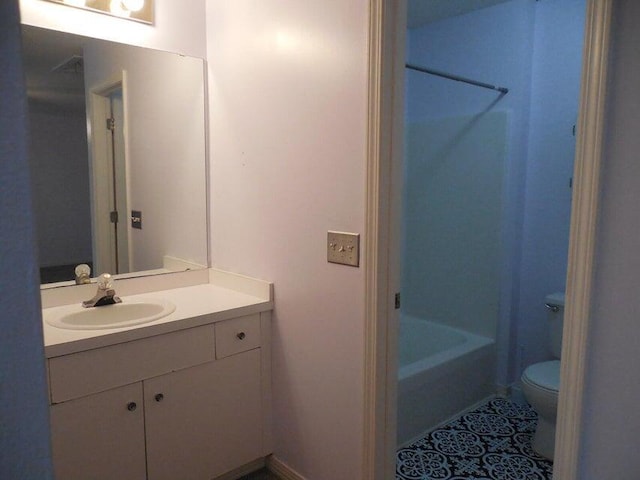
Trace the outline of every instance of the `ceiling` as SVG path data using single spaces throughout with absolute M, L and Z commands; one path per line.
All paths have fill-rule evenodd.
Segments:
M 28 98 L 49 104 L 54 104 L 59 107 L 78 108 L 84 110 L 85 106 L 84 85 L 84 78 L 81 66 L 77 70 L 65 69 L 55 69 L 75 56 L 82 58 L 84 37 L 23 25 L 22 28 L 23 58 Z
M 408 0 L 408 17 L 407 24 L 408 28 L 416 28 L 445 18 L 464 14 L 471 11 L 492 6 L 510 0 Z

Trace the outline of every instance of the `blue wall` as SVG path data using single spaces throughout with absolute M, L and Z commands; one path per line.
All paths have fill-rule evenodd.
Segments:
M 0 478 L 9 479 L 20 478 L 50 480 L 54 478 L 51 462 L 49 411 L 37 264 L 35 231 L 31 197 L 28 158 L 26 97 L 22 63 L 18 1 L 0 1 L 0 56 L 4 65 L 0 72 L 0 96 L 2 103 L 0 110 L 0 247 L 0 288 L 3 294 L 0 300 L 2 331 L 0 338 L 0 457 Z
M 571 201 L 571 190 L 569 183 L 572 176 L 575 144 L 572 128 L 577 121 L 585 12 L 585 0 L 544 0 L 536 3 L 535 32 L 531 89 L 531 111 L 527 163 L 524 218 L 518 323 L 519 361 L 514 364 L 512 372 L 515 376 L 526 366 L 549 357 L 546 341 L 547 337 L 546 310 L 543 304 L 544 295 L 565 289 Z
M 543 303 L 546 294 L 564 289 L 571 196 L 569 185 L 575 144 L 571 126 L 576 122 L 585 0 L 514 0 L 437 22 L 408 32 L 407 58 L 409 62 L 507 87 L 511 90 L 503 97 L 494 92 L 407 70 L 406 120 L 409 124 L 438 118 L 503 111 L 508 117 L 507 146 L 503 190 L 501 293 L 497 335 L 499 357 L 497 379 L 499 384 L 507 384 L 517 379 L 523 367 L 548 356 L 546 313 Z

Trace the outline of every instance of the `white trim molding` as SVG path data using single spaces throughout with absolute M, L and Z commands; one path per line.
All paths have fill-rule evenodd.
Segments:
M 402 156 L 402 128 L 401 122 L 402 69 L 406 15 L 406 1 L 370 0 L 369 108 L 365 261 L 365 355 L 363 480 L 383 480 L 393 478 L 395 466 L 396 398 L 395 376 L 397 351 L 395 343 L 398 328 L 393 323 L 393 309 L 391 297 L 397 287 L 399 263 L 393 254 L 394 238 L 393 214 L 399 200 L 393 197 L 395 169 Z M 604 131 L 607 73 L 613 0 L 587 0 L 580 108 L 578 124 L 567 281 L 567 296 L 554 472 L 555 480 L 579 480 L 579 457 L 588 334 Z
M 290 467 L 285 463 L 280 460 L 273 455 L 271 455 L 266 459 L 267 469 L 276 475 L 283 480 L 306 480 L 304 477 Z
M 588 340 L 598 210 L 601 166 L 603 150 L 607 81 L 607 73 L 613 0 L 588 0 L 586 19 L 580 106 L 577 135 L 567 281 L 561 373 L 561 385 L 559 399 L 554 470 L 554 480 L 579 480 L 579 459 Z
M 406 0 L 370 0 L 369 47 L 368 121 L 366 199 L 366 228 L 364 252 L 365 276 L 365 326 L 363 459 L 362 478 L 369 480 L 383 480 L 393 478 L 395 473 L 396 427 L 397 357 L 397 322 L 393 322 L 394 314 L 393 294 L 399 287 L 399 261 L 392 248 L 398 241 L 393 214 L 399 203 L 392 198 L 395 190 L 392 186 L 401 162 L 402 150 L 402 112 L 404 61 L 404 41 L 406 25 Z
M 363 479 L 384 480 L 384 475 L 378 474 L 384 461 L 384 437 L 386 394 L 384 386 L 386 375 L 386 351 L 384 330 L 387 319 L 381 312 L 385 312 L 386 291 L 381 289 L 379 282 L 386 274 L 386 265 L 379 255 L 384 255 L 385 247 L 378 238 L 381 212 L 384 194 L 378 184 L 381 180 L 380 169 L 381 154 L 380 115 L 382 88 L 381 72 L 383 56 L 382 47 L 384 4 L 383 0 L 370 0 L 369 38 L 368 131 L 366 191 L 366 231 L 364 239 L 365 296 L 364 421 L 363 456 Z

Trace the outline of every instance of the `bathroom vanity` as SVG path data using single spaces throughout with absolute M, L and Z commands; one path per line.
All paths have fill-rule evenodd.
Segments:
M 93 329 L 65 329 L 49 325 L 46 320 L 51 313 L 76 307 L 62 305 L 44 310 L 45 351 L 47 359 L 54 467 L 57 479 L 182 479 L 236 478 L 259 465 L 271 451 L 270 324 L 273 302 L 271 284 L 218 274 L 212 276 L 213 282 L 128 296 L 120 294 L 124 303 L 143 297 L 146 301 L 160 300 L 174 304 L 176 311 L 149 323 L 121 328 Z

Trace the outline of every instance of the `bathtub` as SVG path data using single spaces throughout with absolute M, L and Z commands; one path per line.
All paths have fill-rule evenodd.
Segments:
M 398 446 L 403 445 L 485 398 L 495 393 L 495 343 L 492 339 L 403 314 L 400 324 L 399 346 L 398 421 Z

